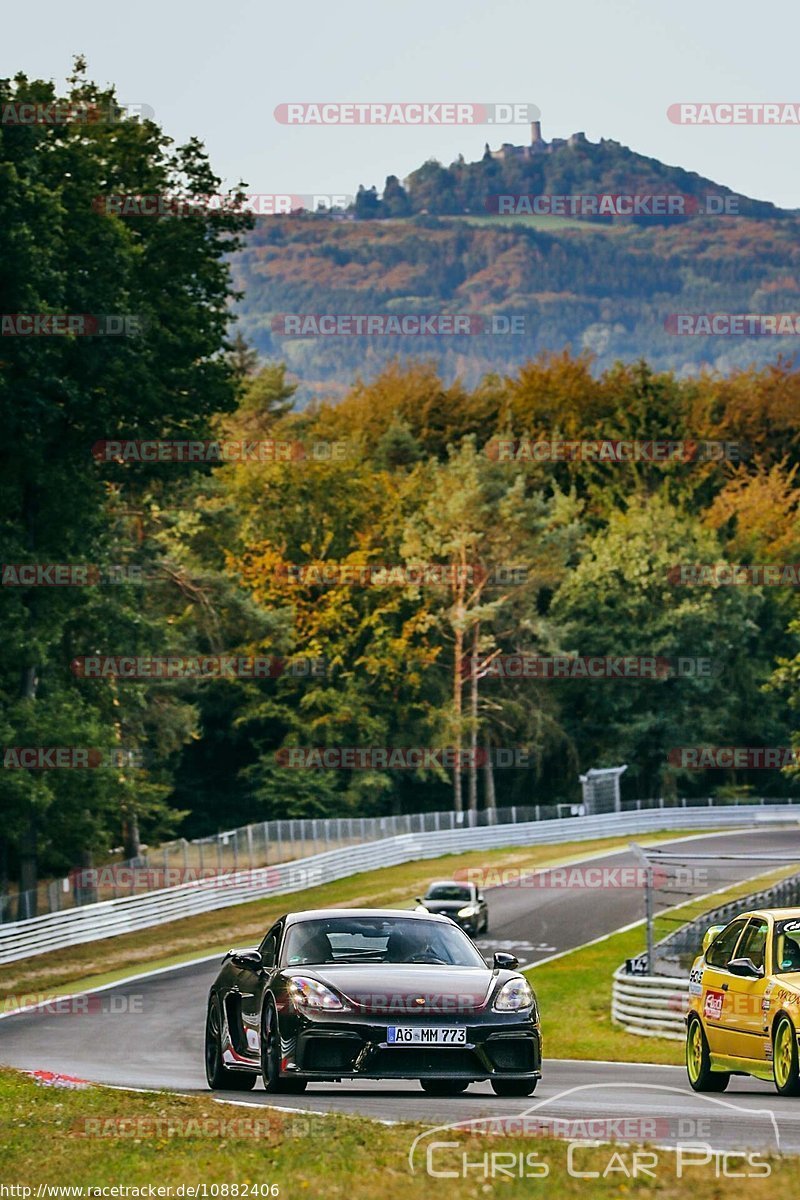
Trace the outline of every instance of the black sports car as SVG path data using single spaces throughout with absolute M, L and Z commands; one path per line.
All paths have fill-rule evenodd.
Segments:
M 536 1000 L 513 955 L 497 953 L 491 969 L 465 933 L 445 917 L 403 911 L 331 909 L 289 914 L 278 919 L 257 948 L 229 951 L 209 994 L 205 1044 L 206 1075 L 211 1089 L 249 1090 L 260 1073 L 268 1092 L 300 1092 L 308 1082 L 350 1079 L 419 1079 L 424 1091 L 439 1094 L 462 1093 L 472 1081 L 489 1080 L 498 1096 L 530 1096 L 541 1076 L 541 1038 Z

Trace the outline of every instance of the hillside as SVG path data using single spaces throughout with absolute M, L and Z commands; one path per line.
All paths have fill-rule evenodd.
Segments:
M 369 378 L 392 358 L 429 357 L 448 379 L 459 375 L 472 385 L 488 371 L 508 371 L 543 350 L 592 351 L 601 370 L 616 361 L 647 357 L 653 366 L 690 374 L 705 365 L 723 371 L 793 353 L 796 337 L 679 336 L 664 327 L 670 314 L 678 312 L 800 312 L 800 216 L 737 195 L 713 182 L 606 141 L 551 147 L 539 153 L 521 146 L 502 159 L 486 156 L 479 163 L 425 164 L 404 182 L 389 179 L 381 197 L 361 190 L 353 212 L 332 217 L 308 214 L 261 218 L 235 262 L 236 285 L 246 292 L 239 309 L 242 331 L 266 357 L 285 360 L 302 383 L 301 396 L 323 385 L 334 390 L 357 372 Z M 522 333 L 485 332 L 451 336 L 288 336 L 274 319 L 282 313 L 345 314 L 450 313 L 524 318 Z M 625 193 L 694 197 L 685 210 L 693 213 L 708 195 L 726 197 L 738 216 L 623 217 L 495 216 L 498 195 L 615 195 Z

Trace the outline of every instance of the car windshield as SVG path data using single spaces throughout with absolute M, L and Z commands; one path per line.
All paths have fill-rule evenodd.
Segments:
M 402 963 L 429 963 L 453 966 L 486 967 L 485 961 L 466 936 L 454 924 L 407 918 L 334 917 L 297 922 L 288 928 L 281 956 L 281 966 L 333 963 L 360 963 L 379 964 Z
M 780 974 L 800 972 L 800 919 L 792 919 L 776 923 L 774 943 L 775 947 L 775 973 Z
M 442 883 L 430 885 L 424 899 L 447 901 L 469 902 L 472 898 L 472 893 L 471 888 L 467 885 L 462 885 L 455 883 Z

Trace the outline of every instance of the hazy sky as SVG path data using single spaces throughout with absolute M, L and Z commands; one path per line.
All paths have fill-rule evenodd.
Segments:
M 584 130 L 591 141 L 607 136 L 650 156 L 697 171 L 740 192 L 790 207 L 800 207 L 799 127 L 683 127 L 667 121 L 666 107 L 678 101 L 800 101 L 797 65 L 800 24 L 799 0 L 775 0 L 761 6 L 740 0 L 567 0 L 547 4 L 534 0 L 292 0 L 216 0 L 140 0 L 120 6 L 97 0 L 37 0 L 34 6 L 12 5 L 4 8 L 0 70 L 5 77 L 18 71 L 63 82 L 74 53 L 85 53 L 94 79 L 116 83 L 120 101 L 150 104 L 163 128 L 178 141 L 195 134 L 205 142 L 215 168 L 230 185 L 243 178 L 252 192 L 354 193 L 359 183 L 381 187 L 387 174 L 405 175 L 430 156 L 449 164 L 461 152 L 469 160 L 481 157 L 484 141 L 528 141 L 527 126 L 504 131 L 483 127 L 295 127 L 278 124 L 272 113 L 278 103 L 297 101 L 403 101 L 528 102 L 540 107 L 545 138 Z

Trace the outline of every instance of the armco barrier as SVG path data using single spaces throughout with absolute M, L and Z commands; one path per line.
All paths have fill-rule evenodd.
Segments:
M 470 850 L 549 844 L 660 831 L 744 827 L 778 815 L 791 822 L 800 819 L 800 810 L 784 806 L 657 809 L 404 835 L 330 851 L 270 867 L 238 872 L 220 879 L 205 879 L 141 895 L 117 899 L 0 926 L 0 964 L 58 949 L 157 926 L 194 915 L 273 895 L 290 893 L 366 871 Z
M 665 976 L 640 976 L 626 974 L 624 966 L 614 972 L 612 988 L 612 1019 L 630 1033 L 682 1041 L 685 1036 L 685 1016 L 688 1006 L 688 981 Z

